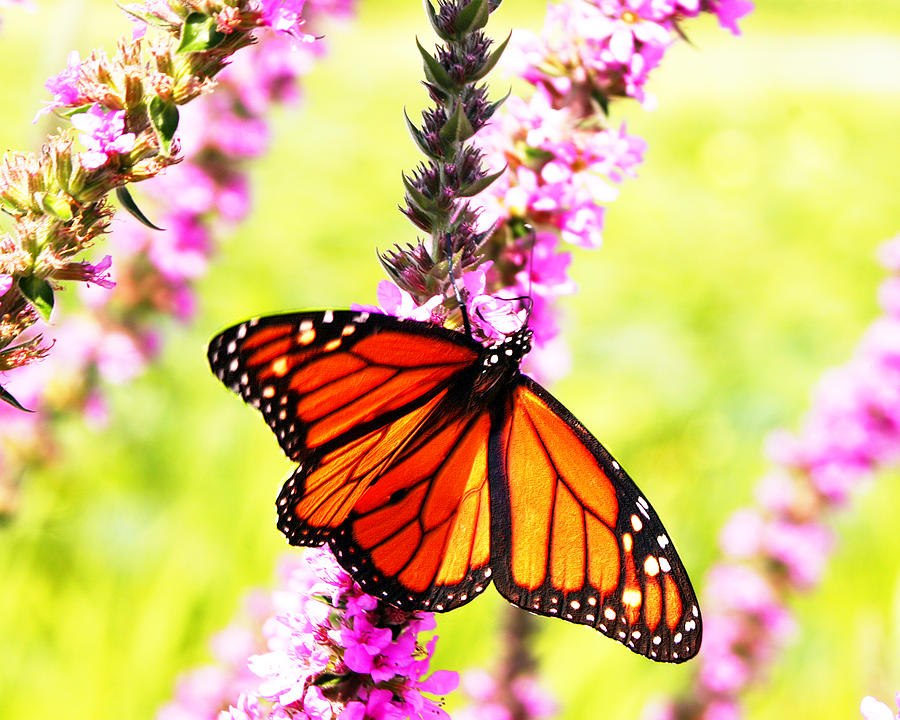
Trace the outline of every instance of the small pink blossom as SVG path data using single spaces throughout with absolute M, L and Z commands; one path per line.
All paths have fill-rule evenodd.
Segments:
M 112 289 L 116 283 L 112 281 L 110 270 L 112 259 L 110 255 L 106 255 L 103 259 L 95 265 L 85 262 L 74 262 L 64 265 L 53 272 L 52 276 L 57 279 L 64 280 L 75 280 L 107 289 Z
M 72 50 L 68 55 L 66 68 L 56 75 L 51 77 L 45 82 L 45 86 L 53 95 L 53 99 L 43 108 L 39 110 L 32 122 L 36 122 L 43 115 L 59 107 L 74 107 L 86 102 L 81 94 L 78 86 L 81 73 L 81 59 L 77 50 Z
M 0 296 L 4 295 L 8 291 L 12 285 L 13 279 L 10 275 L 0 274 Z
M 624 64 L 630 63 L 638 45 L 651 44 L 665 46 L 671 43 L 671 36 L 668 28 L 641 15 L 644 0 L 614 0 L 607 2 L 601 0 L 600 5 L 603 14 L 596 16 L 592 25 L 588 31 L 595 40 L 606 40 L 608 50 L 615 61 Z
M 719 0 L 715 5 L 715 12 L 719 20 L 720 25 L 729 30 L 735 35 L 741 34 L 737 21 L 754 10 L 754 3 L 747 0 Z
M 131 151 L 134 147 L 136 138 L 135 133 L 125 132 L 125 112 L 106 109 L 95 103 L 89 110 L 72 115 L 71 122 L 75 128 L 81 131 L 80 140 L 89 149 L 79 154 L 82 164 L 89 169 L 96 169 L 105 164 L 111 156 Z
M 865 696 L 860 704 L 860 712 L 865 720 L 900 720 L 900 712 L 895 713 L 888 705 L 877 700 L 871 696 Z M 895 704 L 900 710 L 900 692 L 895 696 Z
M 470 320 L 475 327 L 479 328 L 487 339 L 499 340 L 516 332 L 524 324 L 527 314 L 518 301 L 490 295 L 485 293 L 487 281 L 486 274 L 491 265 L 487 263 L 479 268 L 463 274 L 462 281 L 467 293 L 466 304 Z
M 381 280 L 376 291 L 380 308 L 373 309 L 400 318 L 407 318 L 424 322 L 431 320 L 433 313 L 444 300 L 440 295 L 434 296 L 422 304 L 417 306 L 411 295 L 388 280 Z
M 262 23 L 276 32 L 286 34 L 304 42 L 312 42 L 316 39 L 314 35 L 302 32 L 300 28 L 307 22 L 301 16 L 306 0 L 257 0 L 257 4 L 260 6 Z

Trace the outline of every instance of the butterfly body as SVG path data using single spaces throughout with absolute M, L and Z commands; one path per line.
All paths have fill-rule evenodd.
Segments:
M 699 611 L 688 577 L 656 513 L 620 466 L 588 431 L 550 393 L 518 370 L 530 347 L 531 331 L 526 327 L 488 349 L 461 333 L 418 322 L 355 311 L 314 311 L 249 320 L 224 331 L 209 344 L 210 366 L 225 385 L 261 411 L 288 456 L 300 464 L 277 497 L 278 526 L 292 545 L 330 545 L 337 558 L 367 592 L 403 609 L 444 612 L 467 603 L 492 583 L 508 601 L 536 613 L 589 625 L 653 660 L 680 662 L 696 655 L 701 635 Z

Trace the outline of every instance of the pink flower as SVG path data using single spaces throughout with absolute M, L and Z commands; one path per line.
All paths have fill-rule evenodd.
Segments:
M 111 279 L 110 269 L 112 262 L 111 256 L 107 255 L 95 265 L 84 262 L 74 262 L 64 265 L 52 273 L 53 277 L 60 280 L 72 280 L 84 282 L 88 285 L 92 284 L 107 289 L 112 289 L 116 285 Z
M 511 720 L 512 714 L 504 702 L 511 700 L 520 704 L 527 718 L 531 720 L 542 720 L 554 716 L 558 711 L 557 703 L 538 683 L 535 677 L 528 675 L 520 675 L 513 680 L 511 687 L 505 691 L 512 693 L 512 698 L 503 698 L 504 689 L 498 686 L 497 680 L 490 674 L 481 670 L 474 670 L 466 673 L 462 680 L 462 690 L 470 700 L 470 704 L 454 714 L 454 720 Z
M 900 719 L 900 712 L 895 714 L 889 706 L 881 702 L 870 696 L 865 696 L 860 704 L 860 714 L 867 720 L 896 720 Z M 895 698 L 896 705 L 900 710 L 900 692 Z
M 304 33 L 300 29 L 306 22 L 301 16 L 306 0 L 256 0 L 260 7 L 262 23 L 277 32 L 289 35 L 304 42 L 312 42 L 316 39 L 314 35 Z
M 53 99 L 43 108 L 38 112 L 32 122 L 36 122 L 40 116 L 60 107 L 70 107 L 80 105 L 85 101 L 80 92 L 78 86 L 81 70 L 81 59 L 77 50 L 72 50 L 68 56 L 66 68 L 56 75 L 51 77 L 45 82 L 45 86 L 53 95 Z
M 4 295 L 8 291 L 12 285 L 13 279 L 10 275 L 0 274 L 0 296 Z
M 371 673 L 374 667 L 374 659 L 382 653 L 393 642 L 391 630 L 387 628 L 377 628 L 367 621 L 364 616 L 360 615 L 354 619 L 352 627 L 343 627 L 340 632 L 340 639 L 345 651 L 344 660 L 348 667 L 355 672 L 364 673 Z
M 600 5 L 603 15 L 598 15 L 587 32 L 594 38 L 600 40 L 607 40 L 607 45 L 613 60 L 623 64 L 629 64 L 635 52 L 635 44 L 651 44 L 663 47 L 671 43 L 671 37 L 668 29 L 654 21 L 642 17 L 642 10 L 645 0 L 601 0 Z
M 485 293 L 486 285 L 486 271 L 490 269 L 490 264 L 486 263 L 479 268 L 464 274 L 462 280 L 467 292 L 466 299 L 467 310 L 472 324 L 480 329 L 486 339 L 499 340 L 517 331 L 525 323 L 526 311 L 519 307 L 519 301 L 496 297 Z
M 764 522 L 759 513 L 752 509 L 746 508 L 735 511 L 720 534 L 720 544 L 724 552 L 736 558 L 744 558 L 749 557 L 758 551 L 761 545 L 764 526 Z
M 729 30 L 735 35 L 741 35 L 740 30 L 737 25 L 738 20 L 751 12 L 754 8 L 754 3 L 747 0 L 719 0 L 714 10 L 719 20 L 720 25 Z
M 434 312 L 444 299 L 438 295 L 434 296 L 418 307 L 411 295 L 388 280 L 383 280 L 378 284 L 377 295 L 379 304 L 381 309 L 375 308 L 374 309 L 399 318 L 407 318 L 420 321 L 430 321 Z
M 95 103 L 91 108 L 84 112 L 73 115 L 71 119 L 73 126 L 81 131 L 80 140 L 88 148 L 87 152 L 82 152 L 79 156 L 84 166 L 89 169 L 95 169 L 105 164 L 112 155 L 128 152 L 134 148 L 136 137 L 134 133 L 124 133 L 125 111 L 114 111 L 106 109 Z

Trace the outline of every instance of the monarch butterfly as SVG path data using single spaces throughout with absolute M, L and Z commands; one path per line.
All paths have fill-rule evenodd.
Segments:
M 278 526 L 293 546 L 330 545 L 336 557 L 366 592 L 402 609 L 445 612 L 468 603 L 492 582 L 503 597 L 528 611 L 594 627 L 638 653 L 657 661 L 682 662 L 698 653 L 702 621 L 690 580 L 657 514 L 627 474 L 598 441 L 547 390 L 518 371 L 533 334 L 527 326 L 487 349 L 465 334 L 434 325 L 366 312 L 327 309 L 257 318 L 233 326 L 212 339 L 207 353 L 212 370 L 225 385 L 261 412 L 288 457 L 299 464 L 277 497 Z

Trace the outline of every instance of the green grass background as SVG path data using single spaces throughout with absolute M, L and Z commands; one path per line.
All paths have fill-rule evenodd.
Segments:
M 617 106 L 615 112 L 650 143 L 646 163 L 610 211 L 603 249 L 577 252 L 573 268 L 581 293 L 563 302 L 575 369 L 553 391 L 616 455 L 653 500 L 697 582 L 716 557 L 716 534 L 732 510 L 749 502 L 765 464 L 760 451 L 765 434 L 779 426 L 797 427 L 821 371 L 846 359 L 867 323 L 876 316 L 875 289 L 883 274 L 872 256 L 878 243 L 900 231 L 900 6 L 896 0 L 761 0 L 738 40 L 703 19 L 688 26 L 694 45 L 674 48 L 651 82 L 660 104 L 656 113 Z M 272 152 L 252 170 L 257 210 L 230 239 L 201 285 L 201 311 L 191 328 L 172 327 L 161 362 L 130 386 L 112 389 L 110 428 L 97 433 L 75 420 L 64 423 L 58 464 L 26 478 L 20 514 L 0 531 L 0 717 L 149 718 L 171 695 L 178 672 L 208 660 L 207 638 L 227 623 L 249 587 L 270 584 L 275 560 L 287 549 L 273 524 L 273 500 L 288 465 L 263 422 L 217 384 L 205 368 L 204 343 L 220 328 L 254 313 L 372 301 L 381 274 L 373 251 L 415 237 L 398 211 L 399 173 L 417 160 L 402 123 L 401 108 L 418 109 L 424 103 L 413 36 L 430 37 L 418 1 L 362 0 L 359 19 L 328 34 L 332 52 L 308 80 L 304 108 L 276 114 Z M 747 697 L 750 718 L 854 718 L 865 693 L 888 699 L 900 688 L 900 595 L 897 473 L 884 474 L 835 523 L 838 550 L 820 590 L 795 602 L 798 630 L 767 684 Z M 0 37 L 0 146 L 30 150 L 41 140 L 30 119 L 45 94 L 42 80 L 63 67 L 70 48 L 86 51 L 131 29 L 110 1 L 38 0 L 38 14 L 7 9 Z M 565 720 L 634 717 L 652 695 L 686 685 L 692 667 L 653 665 L 584 628 L 545 620 L 537 644 L 542 673 L 563 704 Z M 492 593 L 439 620 L 440 643 L 433 667 L 460 668 L 491 663 L 497 652 L 496 626 L 504 603 Z M 507 0 L 489 28 L 498 37 L 513 25 L 539 29 L 545 5 L 535 0 Z M 505 91 L 506 81 L 494 80 L 495 95 Z

